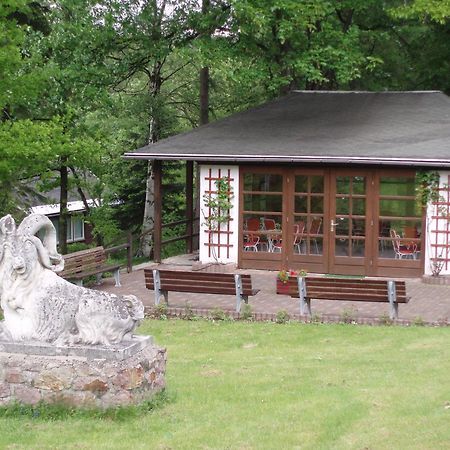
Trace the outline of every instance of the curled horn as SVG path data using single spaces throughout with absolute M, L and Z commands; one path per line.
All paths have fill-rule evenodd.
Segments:
M 0 261 L 2 260 L 4 251 L 4 247 L 3 244 L 6 237 L 6 235 L 14 233 L 16 229 L 15 222 L 11 215 L 8 214 L 0 219 Z
M 17 230 L 18 233 L 31 239 L 35 243 L 41 263 L 47 268 L 57 272 L 62 270 L 64 266 L 64 261 L 62 256 L 57 251 L 57 240 L 55 227 L 51 221 L 47 216 L 39 214 L 31 214 L 22 221 Z M 43 244 L 35 235 L 41 230 L 44 231 Z

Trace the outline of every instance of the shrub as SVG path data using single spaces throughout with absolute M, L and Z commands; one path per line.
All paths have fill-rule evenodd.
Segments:
M 381 325 L 391 325 L 393 324 L 393 320 L 385 313 L 381 316 L 380 315 L 379 321 Z
M 276 320 L 275 318 L 276 323 L 280 324 L 284 324 L 289 322 L 290 318 L 290 316 L 286 310 L 279 310 L 276 314 Z
M 250 304 L 245 303 L 240 314 L 240 318 L 244 320 L 252 320 L 253 318 L 252 308 Z
M 153 316 L 158 319 L 162 320 L 166 320 L 167 318 L 168 311 L 168 307 L 166 303 L 159 303 L 153 310 Z
M 354 320 L 354 313 L 353 309 L 349 308 L 344 308 L 344 309 L 341 314 L 341 321 L 344 323 L 352 323 Z
M 317 313 L 313 313 L 310 320 L 312 324 L 313 323 L 321 323 L 322 319 L 321 315 Z
M 188 301 L 186 301 L 183 313 L 182 318 L 186 320 L 195 320 L 196 317 L 193 311 L 192 307 Z
M 228 317 L 224 311 L 222 309 L 218 308 L 215 308 L 211 310 L 210 316 L 212 320 L 221 321 L 223 321 L 227 319 Z

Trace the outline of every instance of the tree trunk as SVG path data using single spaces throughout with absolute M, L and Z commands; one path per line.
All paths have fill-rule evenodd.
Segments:
M 147 173 L 146 194 L 144 213 L 140 242 L 138 251 L 138 255 L 150 258 L 152 256 L 153 246 L 154 212 L 154 191 L 153 168 L 153 162 L 149 161 Z M 158 99 L 161 89 L 162 81 L 161 73 L 163 62 L 156 61 L 149 77 L 149 92 L 152 100 L 150 113 L 149 128 L 149 134 L 148 145 L 156 143 L 159 138 L 159 116 L 160 112 L 157 106 Z
M 209 67 L 204 67 L 200 69 L 200 125 L 208 124 L 209 120 Z
M 153 248 L 154 211 L 154 191 L 153 168 L 153 161 L 149 161 L 148 163 L 146 189 L 146 195 L 142 230 L 142 234 L 138 254 L 149 258 L 152 256 Z
M 67 157 L 61 157 L 60 178 L 60 207 L 59 224 L 58 222 L 59 230 L 59 250 L 61 254 L 67 254 L 67 236 L 68 214 L 68 168 L 66 164 Z

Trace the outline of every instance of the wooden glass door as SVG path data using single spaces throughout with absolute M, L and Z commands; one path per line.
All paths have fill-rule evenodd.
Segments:
M 325 226 L 328 221 L 328 197 L 329 185 L 327 172 L 322 169 L 305 169 L 301 170 L 295 170 L 288 175 L 287 182 L 289 190 L 288 198 L 292 199 L 288 204 L 286 246 L 286 267 L 293 269 L 303 269 L 313 272 L 326 272 L 328 267 L 328 237 Z
M 372 180 L 370 172 L 337 170 L 330 173 L 330 210 L 330 218 L 327 227 L 329 238 L 329 272 L 338 274 L 361 275 L 371 275 L 372 251 L 371 243 L 373 239 L 373 221 L 369 206 L 372 196 Z

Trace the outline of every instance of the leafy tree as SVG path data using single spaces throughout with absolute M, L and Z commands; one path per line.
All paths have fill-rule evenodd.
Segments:
M 393 15 L 398 17 L 411 18 L 419 18 L 421 21 L 425 22 L 429 20 L 443 25 L 449 22 L 450 16 L 450 0 L 414 0 L 412 1 L 406 2 L 400 7 L 393 10 Z
M 291 89 L 334 89 L 346 87 L 351 81 L 360 77 L 363 69 L 374 62 L 363 53 L 360 43 L 360 30 L 353 22 L 345 17 L 349 9 L 348 2 L 317 1 L 318 2 L 282 0 L 271 1 L 265 0 L 245 0 L 234 2 L 234 14 L 233 31 L 236 37 L 240 51 L 250 52 L 259 61 L 260 79 L 267 79 L 266 89 L 276 95 L 287 92 Z M 363 8 L 360 3 L 354 2 L 353 8 Z

